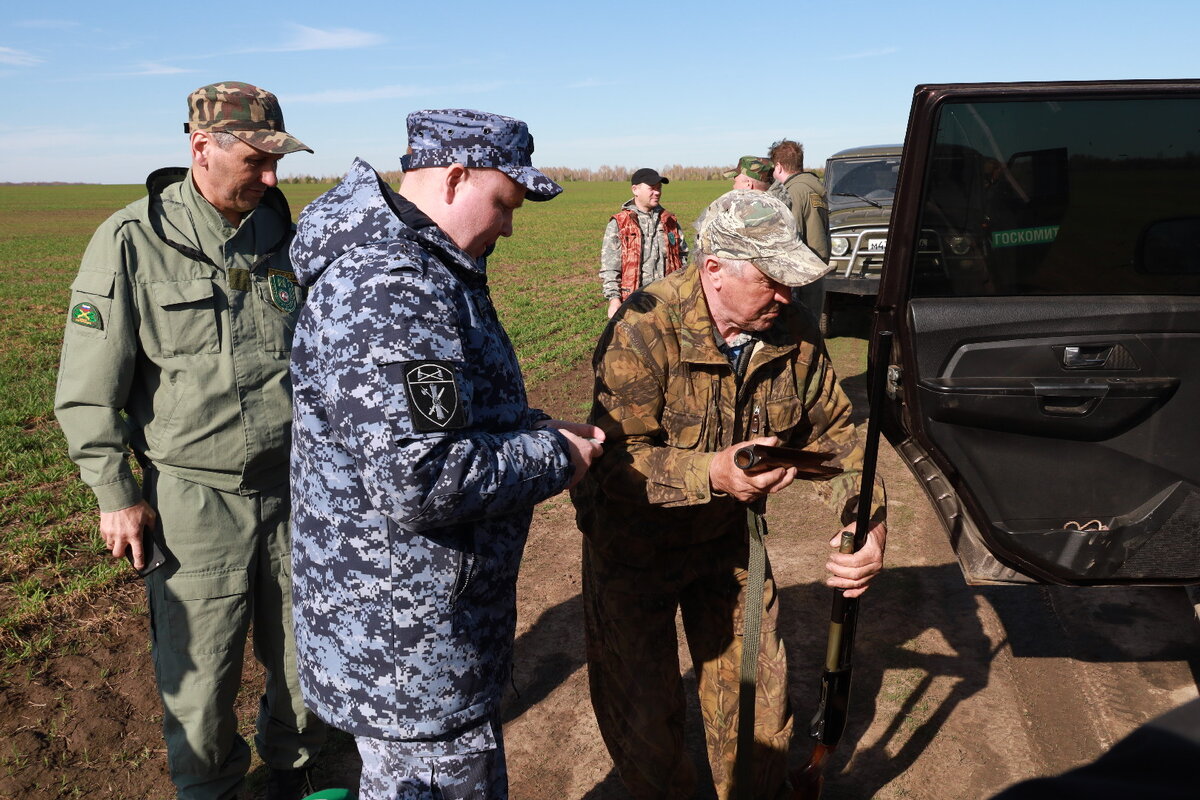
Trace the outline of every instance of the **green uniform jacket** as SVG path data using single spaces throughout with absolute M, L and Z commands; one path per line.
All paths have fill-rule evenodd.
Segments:
M 604 451 L 574 492 L 579 527 L 596 547 L 622 563 L 648 567 L 663 551 L 700 542 L 746 527 L 745 507 L 727 495 L 712 493 L 708 475 L 714 452 L 753 437 L 776 434 L 788 446 L 829 453 L 844 472 L 828 482 L 815 484 L 820 495 L 839 512 L 843 525 L 853 521 L 863 451 L 851 421 L 851 404 L 841 389 L 812 320 L 803 310 L 788 305 L 756 346 L 740 388 L 728 359 L 718 348 L 697 268 L 692 265 L 631 296 L 610 322 L 600 340 L 593 361 L 596 377 L 595 400 L 589 420 L 605 431 Z M 881 488 L 876 492 L 877 512 L 885 500 Z
M 93 235 L 72 288 L 54 408 L 83 479 L 94 491 L 103 512 L 135 505 L 143 496 L 128 463 L 129 448 L 163 472 L 223 491 L 248 494 L 286 482 L 291 421 L 288 367 L 292 335 L 301 300 L 287 256 L 293 226 L 285 197 L 276 189 L 269 190 L 261 204 L 235 228 L 197 192 L 188 170 L 173 168 L 154 172 L 147 181 L 148 195 L 109 218 Z
M 819 178 L 813 173 L 803 172 L 792 175 L 782 184 L 773 184 L 770 191 L 786 203 L 793 212 L 801 238 L 820 258 L 828 263 L 831 255 L 829 235 L 828 208 L 825 187 Z

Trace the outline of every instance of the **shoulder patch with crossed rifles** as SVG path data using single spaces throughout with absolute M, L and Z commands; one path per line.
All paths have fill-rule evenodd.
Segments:
M 412 423 L 415 430 L 421 432 L 433 432 L 464 428 L 466 424 L 466 415 L 461 402 L 453 367 L 446 361 L 406 361 L 404 368 L 404 384 L 411 408 Z

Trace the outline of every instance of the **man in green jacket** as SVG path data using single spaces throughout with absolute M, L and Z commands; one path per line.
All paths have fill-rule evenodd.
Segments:
M 788 797 L 787 754 L 792 731 L 785 654 L 775 624 L 780 609 L 768 564 L 762 584 L 749 585 L 747 509 L 796 480 L 796 466 L 747 472 L 735 467 L 734 453 L 747 443 L 780 444 L 824 454 L 842 473 L 814 486 L 848 527 L 853 523 L 863 455 L 846 398 L 810 316 L 790 305 L 790 288 L 810 283 L 829 268 L 799 240 L 788 208 L 765 192 L 734 190 L 713 201 L 698 222 L 693 264 L 632 295 L 611 319 L 594 352 L 595 398 L 589 421 L 605 432 L 604 453 L 572 493 L 583 534 L 583 600 L 591 697 L 600 730 L 629 794 L 638 800 L 682 800 L 695 796 L 696 776 L 682 744 L 685 703 L 677 656 L 676 615 L 680 611 L 697 678 L 708 752 L 718 800 L 731 798 L 737 751 L 742 622 L 750 602 L 763 600 L 752 757 L 753 786 L 741 795 L 776 800 Z M 885 499 L 881 487 L 874 493 L 873 528 L 863 549 L 853 554 L 830 551 L 828 584 L 857 597 L 881 568 L 887 527 L 881 521 Z
M 247 632 L 253 622 L 255 653 L 267 671 L 257 724 L 256 748 L 270 770 L 267 797 L 290 800 L 307 794 L 307 766 L 323 742 L 325 727 L 303 707 L 296 670 L 291 618 L 289 499 L 290 386 L 288 371 L 292 332 L 302 299 L 287 256 L 293 228 L 286 200 L 277 187 L 276 165 L 284 154 L 311 149 L 287 133 L 276 96 L 247 83 L 223 82 L 199 88 L 188 97 L 191 169 L 161 168 L 147 179 L 148 195 L 111 216 L 94 234 L 73 284 L 54 407 L 74 460 L 99 502 L 101 536 L 114 557 L 127 556 L 145 578 L 151 615 L 152 651 L 160 697 L 170 773 L 181 799 L 236 798 L 252 758 L 234 714 Z M 128 462 L 131 450 L 142 469 L 140 486 Z
M 774 164 L 773 175 L 776 181 L 768 191 L 787 205 L 795 217 L 799 238 L 827 264 L 831 255 L 828 207 L 825 188 L 822 181 L 813 173 L 803 171 L 803 145 L 792 140 L 785 139 L 772 143 L 767 156 Z M 795 297 L 818 319 L 823 309 L 825 295 L 823 279 L 817 279 L 796 292 Z

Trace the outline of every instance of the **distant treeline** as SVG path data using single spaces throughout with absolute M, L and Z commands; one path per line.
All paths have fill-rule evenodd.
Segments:
M 604 165 L 596 169 L 560 167 L 538 167 L 541 171 L 557 182 L 562 183 L 578 181 L 628 181 L 636 168 Z M 723 166 L 686 166 L 675 164 L 658 168 L 659 173 L 672 180 L 729 180 L 721 176 L 723 172 L 733 168 L 733 165 Z M 280 178 L 283 183 L 327 183 L 340 181 L 341 176 L 316 176 L 303 175 Z M 394 185 L 399 183 L 403 172 L 396 170 L 380 172 L 385 180 Z

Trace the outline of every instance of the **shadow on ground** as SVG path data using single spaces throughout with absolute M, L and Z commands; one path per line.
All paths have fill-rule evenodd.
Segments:
M 1190 660 L 1194 673 L 1200 659 L 1186 636 L 1180 636 L 1175 622 L 1187 611 L 1173 607 L 1184 602 L 1168 589 L 1113 590 L 1108 606 L 1065 633 L 1058 617 L 1072 592 L 1056 588 L 966 587 L 956 565 L 886 569 L 863 600 L 855 654 L 853 692 L 849 726 L 826 768 L 825 799 L 870 798 L 910 768 L 961 704 L 988 684 L 997 653 L 1007 646 L 1024 659 L 1083 657 L 1099 662 Z M 581 600 L 578 595 L 547 609 L 516 643 L 515 690 L 504 704 L 504 721 L 512 722 L 546 699 L 584 667 Z M 796 716 L 796 734 L 790 758 L 795 768 L 805 764 L 810 750 L 807 728 L 816 706 L 831 590 L 814 581 L 781 589 L 781 629 L 790 653 L 791 694 Z M 690 682 L 688 747 L 695 765 L 706 773 L 694 682 Z M 592 800 L 628 797 L 612 771 L 582 797 Z M 978 609 L 989 604 L 1003 622 L 1007 637 L 996 643 L 984 632 Z M 1142 633 L 1136 646 L 1122 633 L 1135 625 Z M 868 739 L 867 732 L 877 718 L 887 722 Z

